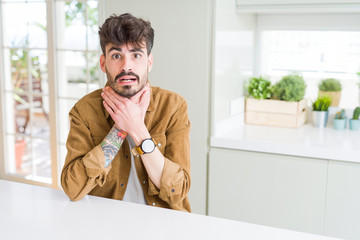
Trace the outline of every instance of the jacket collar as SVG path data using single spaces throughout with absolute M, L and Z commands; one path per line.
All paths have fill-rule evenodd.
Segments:
M 149 106 L 147 110 L 147 112 L 151 112 L 155 110 L 156 108 L 155 103 L 154 105 L 153 93 L 153 89 L 150 84 L 150 99 Z M 110 116 L 110 115 L 103 105 L 102 104 L 102 108 L 104 112 L 105 117 L 107 120 Z M 108 81 L 105 86 L 105 87 L 108 86 Z

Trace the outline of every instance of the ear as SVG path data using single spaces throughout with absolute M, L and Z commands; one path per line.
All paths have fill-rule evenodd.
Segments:
M 101 70 L 105 73 L 106 73 L 105 58 L 104 54 L 103 53 L 100 57 L 100 64 Z
M 150 55 L 148 57 L 148 71 L 149 73 L 152 69 L 153 61 L 153 56 L 151 52 Z

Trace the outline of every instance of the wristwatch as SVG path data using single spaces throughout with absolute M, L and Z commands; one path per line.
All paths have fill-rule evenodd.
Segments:
M 140 155 L 147 154 L 153 152 L 155 148 L 158 144 L 156 142 L 153 138 L 146 138 L 148 139 L 144 139 L 140 145 L 132 149 L 132 153 L 135 155 Z

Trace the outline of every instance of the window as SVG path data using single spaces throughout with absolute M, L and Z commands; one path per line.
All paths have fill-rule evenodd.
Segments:
M 51 185 L 57 188 L 59 175 L 66 151 L 65 144 L 68 131 L 68 112 L 75 102 L 85 94 L 101 86 L 103 77 L 99 70 L 98 61 L 99 57 L 98 30 L 98 1 L 93 0 L 71 1 L 60 0 L 54 1 L 37 0 L 27 1 L 1 0 L 0 5 L 1 21 L 0 25 L 1 47 L 0 53 L 1 73 L 1 83 L 0 87 L 2 98 L 2 133 L 5 145 L 1 158 L 5 159 L 0 168 L 4 169 L 3 175 L 7 178 L 39 184 Z
M 344 108 L 354 108 L 360 104 L 359 99 L 359 79 L 356 73 L 360 71 L 360 18 L 355 14 L 298 14 L 288 15 L 284 14 L 272 15 L 264 15 L 258 15 L 258 33 L 259 39 L 256 65 L 258 74 L 269 76 L 272 82 L 278 81 L 283 76 L 292 71 L 301 72 L 307 84 L 306 97 L 312 100 L 316 99 L 318 91 L 318 84 L 321 79 L 330 78 L 335 78 L 341 81 L 342 87 L 342 94 L 339 107 Z
M 360 32 L 336 31 L 264 31 L 262 34 L 262 71 L 266 74 L 270 76 L 273 81 L 281 80 L 281 77 L 292 71 L 301 72 L 307 84 L 307 90 L 306 97 L 316 100 L 317 94 L 319 79 L 332 78 L 340 80 L 342 87 L 342 95 L 339 107 L 346 108 L 354 108 L 359 105 L 358 100 L 359 88 L 357 86 L 358 80 L 357 73 L 360 68 Z

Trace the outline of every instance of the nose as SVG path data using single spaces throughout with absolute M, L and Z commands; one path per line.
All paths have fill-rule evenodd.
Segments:
M 132 64 L 131 60 L 127 57 L 124 57 L 123 59 L 122 70 L 121 68 L 122 72 L 128 72 L 132 71 Z

